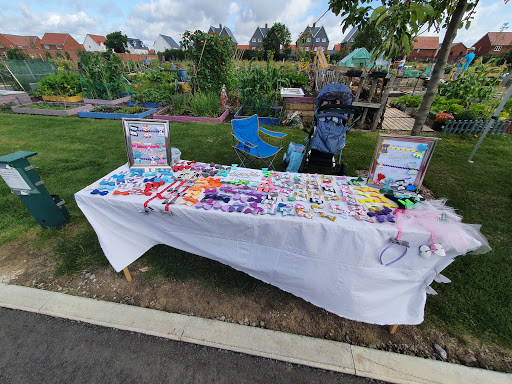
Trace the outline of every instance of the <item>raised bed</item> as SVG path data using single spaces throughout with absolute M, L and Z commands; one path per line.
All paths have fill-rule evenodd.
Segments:
M 262 117 L 258 116 L 258 124 L 261 125 L 268 125 L 272 126 L 279 125 L 280 123 L 280 118 L 266 117 Z M 239 109 L 233 118 L 233 120 L 243 119 L 251 117 L 252 116 L 245 116 L 241 115 L 242 110 L 243 106 L 239 108 Z M 302 101 L 306 98 L 301 98 Z
M 130 99 L 131 95 L 129 95 L 118 99 L 112 100 L 91 99 L 85 98 L 83 99 L 85 103 L 87 103 L 97 105 L 116 105 L 120 104 L 125 103 Z
M 0 105 L 7 104 L 7 103 L 22 104 L 20 105 L 26 104 L 30 104 L 31 100 L 29 96 L 26 92 L 22 91 L 21 91 L 0 90 Z
M 316 107 L 317 97 L 302 97 L 304 98 L 286 97 L 283 102 L 285 113 L 288 114 L 297 111 L 301 113 L 304 122 L 312 122 L 314 119 L 314 111 Z
M 83 96 L 81 95 L 67 97 L 59 96 L 47 96 L 43 95 L 42 97 L 44 101 L 62 102 L 75 103 L 80 102 L 83 100 Z
M 228 108 L 217 118 L 200 117 L 186 116 L 181 116 L 165 115 L 169 112 L 170 106 L 161 110 L 154 114 L 153 119 L 166 120 L 172 122 L 203 122 L 220 123 L 224 121 L 229 113 Z
M 39 115 L 52 116 L 68 116 L 75 115 L 79 112 L 91 108 L 92 104 L 74 103 L 70 105 L 63 103 L 55 103 L 39 102 L 31 104 L 22 106 L 15 106 L 11 107 L 12 111 L 16 113 L 25 114 Z M 31 108 L 31 106 L 36 105 L 46 105 L 52 104 L 56 107 L 62 107 L 73 106 L 73 108 L 69 109 L 62 110 L 58 109 L 47 109 Z
M 148 102 L 141 102 L 127 101 L 127 105 L 132 107 L 138 105 L 148 108 L 160 108 L 166 105 L 164 104 Z
M 156 108 L 147 109 L 143 112 L 135 114 L 121 113 L 99 112 L 92 112 L 92 110 L 99 106 L 95 106 L 88 109 L 78 112 L 79 117 L 89 118 L 110 119 L 134 118 L 143 118 L 148 116 L 157 112 Z

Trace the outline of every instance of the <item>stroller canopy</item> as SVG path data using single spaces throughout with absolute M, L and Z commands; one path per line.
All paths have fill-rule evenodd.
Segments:
M 315 128 L 314 133 L 311 139 L 311 148 L 324 153 L 335 154 L 343 148 L 345 144 L 346 134 L 347 129 L 342 123 L 348 119 L 347 115 L 333 112 L 322 113 L 318 114 L 318 110 L 324 101 L 339 101 L 341 105 L 352 105 L 353 100 L 353 96 L 348 86 L 343 84 L 336 83 L 327 85 L 319 92 L 315 112 Z
M 317 97 L 316 110 L 321 106 L 324 101 L 329 100 L 339 100 L 341 105 L 352 105 L 353 100 L 353 96 L 348 86 L 344 84 L 336 83 L 326 85 L 319 93 Z

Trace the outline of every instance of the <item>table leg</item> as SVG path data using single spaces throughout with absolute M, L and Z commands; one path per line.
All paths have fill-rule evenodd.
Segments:
M 128 282 L 131 282 L 132 280 L 130 273 L 127 267 L 123 269 L 124 274 Z
M 390 327 L 390 334 L 393 335 L 394 335 L 398 328 L 398 324 L 396 324 Z

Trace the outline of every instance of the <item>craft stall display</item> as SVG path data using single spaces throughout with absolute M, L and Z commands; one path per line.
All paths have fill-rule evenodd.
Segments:
M 427 202 L 407 185 L 381 182 L 385 178 L 370 178 L 368 186 L 362 178 L 313 174 L 282 173 L 263 169 L 259 170 L 181 160 L 172 167 L 137 168 L 125 165 L 75 194 L 77 203 L 97 233 L 103 251 L 116 271 L 121 271 L 155 245 L 164 244 L 223 263 L 302 298 L 333 313 L 349 319 L 378 324 L 417 324 L 422 322 L 427 293 L 436 294 L 431 285 L 433 281 L 445 283 L 450 281 L 439 273 L 458 256 L 474 250 L 486 251 L 490 248 L 476 226 L 463 223 L 458 215 L 442 201 Z M 391 141 L 386 150 L 391 154 L 396 143 Z M 144 135 L 144 125 L 135 128 Z M 148 157 L 141 151 L 140 160 Z M 134 125 L 128 125 L 129 133 Z

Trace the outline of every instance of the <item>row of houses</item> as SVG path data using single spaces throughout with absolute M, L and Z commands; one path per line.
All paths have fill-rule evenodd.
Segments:
M 4 34 L 0 34 L 0 54 L 10 48 L 19 48 L 25 50 L 31 56 L 41 56 L 39 49 L 54 52 L 63 52 L 74 53 L 70 56 L 76 58 L 75 52 L 80 50 L 93 51 L 103 51 L 107 49 L 105 45 L 106 37 L 98 35 L 87 34 L 83 44 L 78 43 L 70 34 L 60 33 L 45 33 L 41 39 L 36 36 L 23 36 Z M 512 32 L 488 32 L 473 45 L 476 56 L 481 56 L 489 53 L 494 54 L 500 54 L 512 49 Z M 290 45 L 293 52 L 298 46 L 307 51 L 327 51 L 329 44 L 329 39 L 323 26 L 317 27 L 315 23 L 311 26 L 307 26 L 304 31 L 300 33 L 295 45 Z M 127 53 L 138 55 L 152 55 L 156 52 L 163 52 L 167 49 L 182 49 L 181 45 L 176 42 L 172 37 L 160 34 L 154 43 L 154 50 L 146 46 L 139 38 L 127 38 Z M 413 50 L 407 59 L 412 60 L 424 60 L 435 59 L 440 48 L 439 37 L 435 36 L 417 36 L 413 42 Z M 229 28 L 220 24 L 219 27 L 210 26 L 208 33 L 214 33 L 228 37 L 237 45 L 238 49 L 255 50 L 261 50 L 263 40 L 269 30 L 267 23 L 264 28 L 258 26 L 249 41 L 247 45 L 238 44 L 234 35 Z M 465 55 L 469 48 L 462 43 L 455 43 L 451 46 L 449 61 L 456 61 Z M 352 46 L 359 29 L 353 28 L 345 37 L 341 43 L 334 46 L 334 51 L 338 51 L 344 46 Z
M 471 46 L 467 46 L 461 42 L 452 44 L 450 51 L 449 61 L 457 61 L 468 53 L 469 47 L 475 47 L 475 56 L 482 56 L 488 54 L 502 54 L 512 49 L 512 32 L 488 32 L 475 43 Z M 408 58 L 410 61 L 419 60 L 431 60 L 436 58 L 441 46 L 438 36 L 418 36 L 413 41 L 413 49 Z M 358 32 L 358 28 L 353 28 L 345 37 L 340 45 L 335 45 L 334 49 L 339 51 L 342 45 L 349 46 L 353 45 Z
M 320 50 L 327 51 L 329 43 L 328 37 L 324 27 L 317 27 L 314 22 L 312 27 L 308 26 L 299 36 L 295 45 L 291 45 L 292 52 L 298 46 L 302 47 L 307 51 L 315 51 Z M 236 45 L 238 49 L 251 50 L 262 50 L 262 43 L 269 30 L 268 23 L 263 27 L 258 26 L 249 41 L 248 45 L 239 44 L 231 30 L 227 27 L 219 23 L 219 27 L 210 26 L 208 33 L 210 34 L 215 33 L 221 36 L 225 36 L 231 39 Z M 182 49 L 171 36 L 159 35 L 154 44 L 155 52 L 163 52 L 167 49 Z
M 62 51 L 71 52 L 83 50 L 90 51 L 106 51 L 105 40 L 107 39 L 103 36 L 90 34 L 86 35 L 83 45 L 79 43 L 69 34 L 63 33 L 45 33 L 41 39 L 36 36 L 22 36 L 6 34 L 0 34 L 0 50 L 4 51 L 11 48 L 30 49 L 30 50 L 37 49 L 51 51 Z M 131 54 L 149 54 L 153 53 L 141 40 L 134 38 L 128 38 L 127 43 L 127 51 Z

